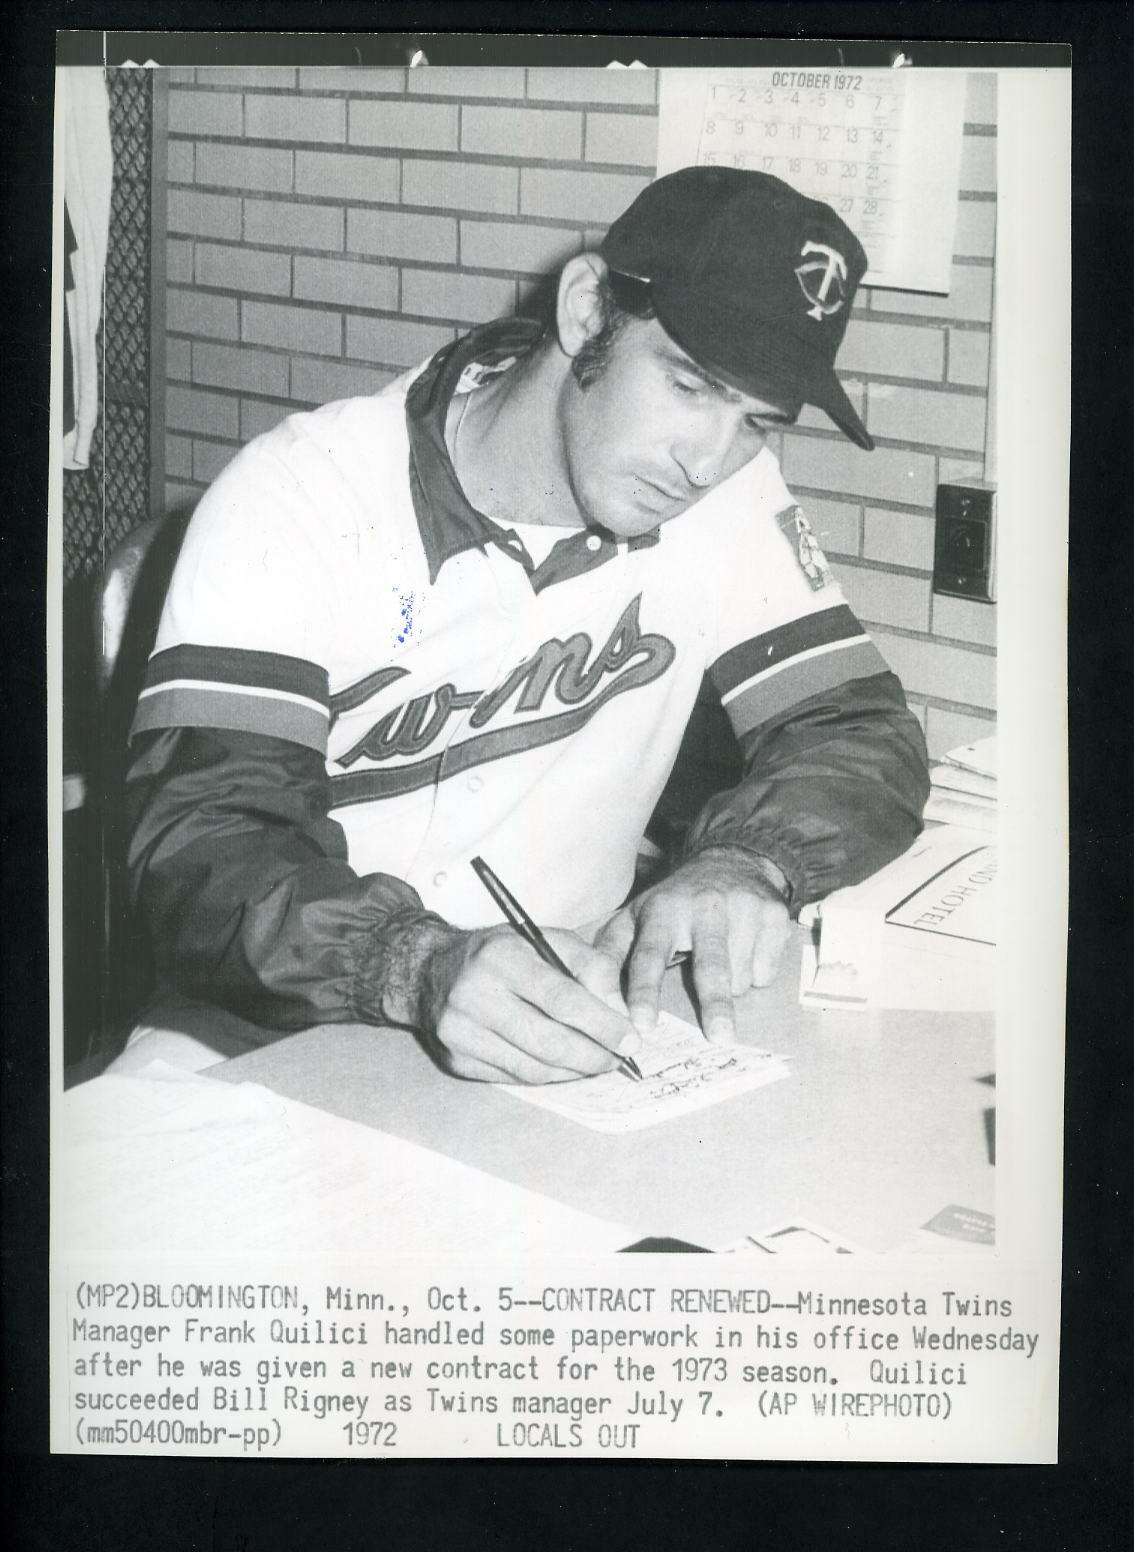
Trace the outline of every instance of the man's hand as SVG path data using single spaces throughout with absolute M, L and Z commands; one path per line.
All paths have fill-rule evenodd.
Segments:
M 774 979 L 788 936 L 788 912 L 777 886 L 787 885 L 776 866 L 738 848 L 722 847 L 705 850 L 619 910 L 599 933 L 595 948 L 626 966 L 627 998 L 631 1018 L 638 1029 L 647 1032 L 656 1021 L 660 989 L 665 970 L 676 954 L 691 952 L 693 977 L 706 1039 L 723 1044 L 735 1038 L 733 1000 L 754 985 L 765 986 Z
M 573 933 L 551 930 L 546 936 L 579 983 L 548 966 L 510 926 L 470 932 L 451 930 L 432 948 L 422 967 L 418 1025 L 442 1047 L 446 1068 L 457 1076 L 496 1082 L 543 1083 L 567 1080 L 611 1070 L 618 1065 L 618 1053 L 628 1055 L 640 1047 L 640 1038 L 626 1016 L 620 993 L 618 964 L 596 951 Z

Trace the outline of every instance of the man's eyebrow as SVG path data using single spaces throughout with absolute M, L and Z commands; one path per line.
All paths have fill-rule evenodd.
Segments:
M 670 364 L 696 377 L 725 402 L 734 403 L 741 401 L 744 395 L 716 377 L 680 351 L 665 349 L 662 354 Z M 792 425 L 792 418 L 785 412 L 772 408 L 754 413 L 758 419 L 777 424 Z

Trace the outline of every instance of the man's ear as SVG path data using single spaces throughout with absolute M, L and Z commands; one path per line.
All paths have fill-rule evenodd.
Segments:
M 597 253 L 585 252 L 568 261 L 561 274 L 558 287 L 556 320 L 559 344 L 567 356 L 574 358 L 585 343 L 600 331 L 603 320 L 603 310 L 599 287 L 607 272 L 605 260 Z

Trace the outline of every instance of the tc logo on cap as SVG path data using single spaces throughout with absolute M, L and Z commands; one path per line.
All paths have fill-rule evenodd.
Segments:
M 824 244 L 806 241 L 801 250 L 801 257 L 813 252 L 825 257 L 795 267 L 795 273 L 805 297 L 812 304 L 807 315 L 818 320 L 838 312 L 844 305 L 846 298 L 844 286 L 847 276 L 846 262 L 839 252 Z

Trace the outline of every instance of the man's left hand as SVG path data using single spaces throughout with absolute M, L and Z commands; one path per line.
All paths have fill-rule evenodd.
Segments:
M 676 954 L 691 953 L 693 978 L 706 1039 L 723 1044 L 735 1039 L 733 1000 L 753 986 L 767 986 L 774 978 L 789 934 L 789 914 L 777 887 L 784 879 L 776 866 L 737 847 L 708 848 L 620 909 L 600 931 L 594 947 L 626 966 L 626 999 L 632 1021 L 641 1032 L 648 1032 L 656 1022 L 662 977 Z

